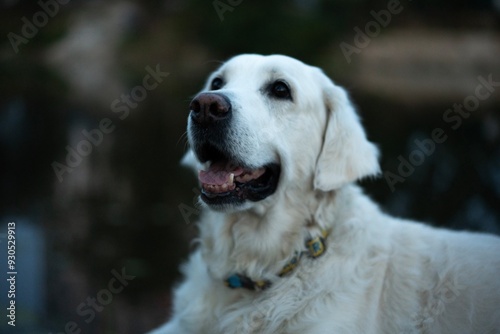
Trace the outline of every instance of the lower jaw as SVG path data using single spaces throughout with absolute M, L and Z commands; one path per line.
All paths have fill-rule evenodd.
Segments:
M 240 197 L 235 194 L 229 194 L 222 196 L 214 196 L 211 194 L 204 193 L 203 189 L 200 197 L 204 203 L 205 203 L 211 208 L 217 210 L 226 209 L 232 207 L 237 207 L 241 206 L 245 203 L 245 199 Z
M 202 188 L 201 191 L 201 199 L 211 208 L 217 209 L 242 206 L 246 202 L 257 202 L 265 199 L 270 196 L 275 192 L 278 185 L 278 181 L 280 176 L 280 169 L 278 165 L 270 166 L 268 171 L 260 178 L 258 184 L 252 183 L 252 181 L 248 183 L 235 183 L 235 189 L 225 192 L 220 193 L 210 192 Z
M 201 198 L 208 206 L 212 208 L 217 209 L 242 206 L 246 202 L 258 202 L 265 199 L 272 194 L 268 192 L 247 192 L 243 190 L 237 192 L 236 190 L 228 193 L 221 194 L 217 194 L 207 193 L 202 188 L 201 194 Z
M 211 192 L 203 187 L 201 188 L 202 197 L 207 203 L 210 202 L 228 202 L 243 201 L 251 198 L 251 191 L 247 191 L 243 185 L 239 184 L 235 184 L 231 190 L 224 191 L 220 192 Z

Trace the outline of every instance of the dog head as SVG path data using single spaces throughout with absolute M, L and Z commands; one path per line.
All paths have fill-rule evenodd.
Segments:
M 242 55 L 232 58 L 210 76 L 204 88 L 191 102 L 188 120 L 188 139 L 191 148 L 183 159 L 183 163 L 197 169 L 202 189 L 201 199 L 211 208 L 217 210 L 244 210 L 259 202 L 266 200 L 278 191 L 301 191 L 312 188 L 322 191 L 331 191 L 355 180 L 379 173 L 378 152 L 375 146 L 369 142 L 345 91 L 331 82 L 319 69 L 285 56 Z

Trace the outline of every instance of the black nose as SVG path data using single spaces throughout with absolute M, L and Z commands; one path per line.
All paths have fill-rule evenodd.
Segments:
M 215 122 L 227 119 L 231 113 L 231 105 L 227 97 L 216 93 L 201 93 L 195 97 L 190 104 L 190 116 L 194 122 L 200 125 L 208 125 Z

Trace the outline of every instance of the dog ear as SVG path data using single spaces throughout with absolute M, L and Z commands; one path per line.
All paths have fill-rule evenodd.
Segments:
M 336 189 L 347 183 L 369 176 L 374 176 L 380 173 L 380 167 L 378 161 L 378 150 L 376 146 L 367 140 L 365 132 L 361 125 L 359 118 L 350 101 L 346 91 L 335 84 L 321 72 L 321 79 L 324 99 L 328 115 L 322 148 L 316 164 L 314 183 L 314 188 L 324 191 Z
M 184 155 L 181 160 L 180 164 L 185 167 L 191 169 L 196 173 L 203 167 L 196 157 L 192 149 L 189 149 Z

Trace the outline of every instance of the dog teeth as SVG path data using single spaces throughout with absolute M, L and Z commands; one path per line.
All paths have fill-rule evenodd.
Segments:
M 235 182 L 236 181 L 240 183 L 245 183 L 258 178 L 265 173 L 265 168 L 261 168 L 259 169 L 253 170 L 237 176 L 233 175 L 235 174 L 230 172 L 225 183 L 218 185 L 211 184 L 207 183 L 202 184 L 203 189 L 208 193 L 212 194 L 216 194 L 225 193 L 230 191 L 237 190 Z
M 231 184 L 226 183 L 222 185 L 218 185 L 204 184 L 202 185 L 203 189 L 207 192 L 216 194 L 219 193 L 223 193 L 234 190 L 236 186 L 235 186 L 234 182 L 233 184 Z
M 254 179 L 256 179 L 263 175 L 265 172 L 265 168 L 258 168 L 260 169 L 253 170 L 245 174 L 237 176 L 235 180 L 241 183 L 245 183 Z

